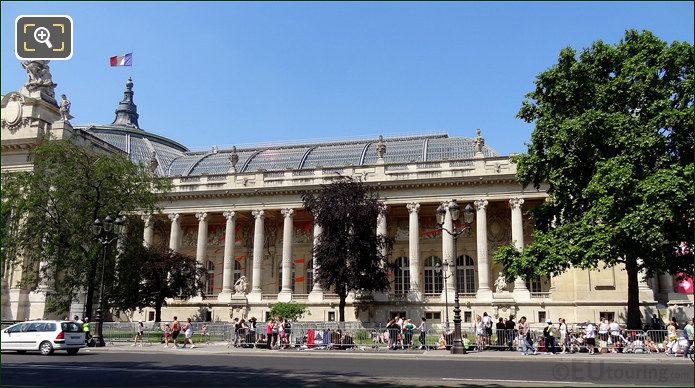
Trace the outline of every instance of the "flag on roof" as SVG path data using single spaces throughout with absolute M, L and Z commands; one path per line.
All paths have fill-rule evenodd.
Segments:
M 132 53 L 128 53 L 122 56 L 114 56 L 110 57 L 110 65 L 111 67 L 120 66 L 132 66 Z

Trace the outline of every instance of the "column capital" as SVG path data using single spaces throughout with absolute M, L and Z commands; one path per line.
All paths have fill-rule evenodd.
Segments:
M 260 219 L 265 217 L 265 211 L 260 209 L 256 210 L 254 210 L 253 209 L 252 214 L 256 219 Z
M 418 213 L 420 208 L 420 204 L 415 202 L 411 202 L 413 203 L 408 203 L 406 206 L 410 214 L 411 213 Z
M 180 213 L 170 213 L 167 215 L 169 219 L 173 222 L 177 222 L 180 218 Z
M 509 201 L 510 207 L 513 209 L 520 209 L 524 202 L 524 199 L 522 198 L 511 198 Z
M 145 213 L 141 215 L 141 219 L 144 221 L 145 225 L 146 226 L 150 225 L 150 224 L 152 220 L 152 214 L 150 213 Z
M 478 199 L 473 202 L 477 210 L 485 210 L 489 202 L 487 201 L 489 200 L 482 199 Z
M 379 215 L 385 215 L 387 214 L 389 210 L 389 206 L 383 203 L 382 202 L 379 206 Z
M 286 218 L 289 218 L 293 217 L 294 211 L 294 209 L 290 208 L 285 208 L 281 210 L 281 214 Z
M 201 222 L 202 222 L 206 221 L 208 217 L 208 213 L 206 212 L 197 212 L 195 215 L 196 218 Z
M 228 220 L 230 219 L 234 219 L 236 215 L 236 212 L 232 210 L 228 210 L 223 212 L 223 216 Z

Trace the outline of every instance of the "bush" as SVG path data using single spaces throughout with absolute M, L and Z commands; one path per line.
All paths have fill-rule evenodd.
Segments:
M 287 303 L 281 302 L 274 304 L 269 314 L 274 317 L 284 318 L 293 321 L 302 317 L 305 313 L 309 313 L 308 312 L 305 305 L 301 304 L 293 303 Z

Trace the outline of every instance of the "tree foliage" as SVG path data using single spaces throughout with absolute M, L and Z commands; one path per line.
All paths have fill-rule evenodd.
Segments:
M 161 322 L 161 310 L 168 298 L 181 299 L 186 299 L 204 294 L 206 287 L 205 277 L 207 272 L 202 266 L 198 264 L 195 257 L 176 252 L 161 244 L 146 247 L 142 242 L 142 227 L 131 227 L 134 232 L 128 233 L 124 246 L 118 257 L 115 276 L 115 287 L 109 295 L 109 305 L 119 311 L 141 309 L 148 307 L 155 308 L 155 322 Z
M 117 216 L 139 211 L 154 211 L 159 198 L 159 194 L 167 189 L 168 184 L 149 175 L 145 167 L 133 164 L 125 155 L 98 153 L 85 147 L 78 146 L 69 141 L 44 141 L 31 152 L 33 171 L 2 173 L 3 223 L 2 227 L 3 259 L 25 267 L 23 282 L 30 284 L 35 283 L 34 270 L 42 259 L 49 264 L 41 276 L 50 276 L 56 291 L 49 306 L 59 312 L 66 309 L 80 290 L 87 290 L 87 314 L 90 314 L 94 291 L 95 279 L 100 279 L 101 264 L 100 245 L 91 233 L 89 227 L 96 218 L 103 218 L 107 215 Z M 113 251 L 104 267 L 108 271 L 113 271 Z
M 311 213 L 322 230 L 313 249 L 315 260 L 316 280 L 324 290 L 335 290 L 340 299 L 339 311 L 340 321 L 344 321 L 345 300 L 349 291 L 369 292 L 386 290 L 389 285 L 386 266 L 387 257 L 384 253 L 388 253 L 392 246 L 392 240 L 386 236 L 376 235 L 377 217 L 383 206 L 377 193 L 361 182 L 348 178 L 341 178 L 329 184 L 323 185 L 318 193 L 305 193 L 303 197 L 304 207 Z
M 693 200 L 693 46 L 686 42 L 666 43 L 649 32 L 629 30 L 618 44 L 612 45 L 598 41 L 578 54 L 570 47 L 561 50 L 557 64 L 537 76 L 534 90 L 527 95 L 518 114 L 519 118 L 535 125 L 527 152 L 517 157 L 517 178 L 522 185 L 538 188 L 547 183 L 548 200 L 530 212 L 535 225 L 534 241 L 519 252 L 511 247 L 500 249 L 494 258 L 504 265 L 508 281 L 519 275 L 526 277 L 559 274 L 571 267 L 587 269 L 601 267 L 624 266 L 628 275 L 628 326 L 639 327 L 638 273 L 643 270 L 650 275 L 660 272 L 692 274 Z
M 279 302 L 274 304 L 269 314 L 274 317 L 284 318 L 293 321 L 303 317 L 303 315 L 308 313 L 308 310 L 305 305 L 296 303 L 289 303 Z

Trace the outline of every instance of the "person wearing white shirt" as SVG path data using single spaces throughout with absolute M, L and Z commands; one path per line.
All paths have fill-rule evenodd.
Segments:
M 427 325 L 425 316 L 421 318 L 421 323 L 418 328 L 420 334 L 419 335 L 420 349 L 425 349 L 426 343 Z
M 587 346 L 589 350 L 589 354 L 594 354 L 595 350 L 595 345 L 596 345 L 595 341 L 596 335 L 596 327 L 590 322 L 589 321 L 585 329 L 585 331 L 586 346 Z

